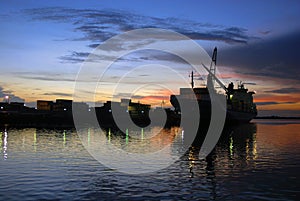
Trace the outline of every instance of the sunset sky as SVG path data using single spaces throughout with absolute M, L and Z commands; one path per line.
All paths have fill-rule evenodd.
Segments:
M 231 80 L 235 83 L 241 79 L 250 90 L 256 91 L 255 98 L 260 115 L 300 116 L 300 56 L 300 1 L 295 1 L 223 1 L 185 1 L 181 0 L 163 1 L 154 0 L 150 1 L 99 1 L 93 0 L 89 1 L 57 0 L 50 1 L 42 0 L 16 1 L 0 1 L 0 27 L 1 31 L 0 44 L 1 61 L 0 66 L 0 101 L 7 95 L 11 96 L 11 101 L 24 101 L 29 105 L 33 107 L 37 99 L 54 100 L 58 98 L 72 99 L 75 80 L 82 64 L 90 53 L 100 44 L 111 37 L 134 29 L 145 28 L 157 28 L 168 29 L 182 34 L 194 40 L 200 45 L 211 55 L 214 47 L 218 46 L 218 56 L 217 67 L 220 73 L 220 78 L 227 85 Z M 112 99 L 106 91 L 122 78 L 123 74 L 136 65 L 160 64 L 174 66 L 184 76 L 188 77 L 192 68 L 181 61 L 167 54 L 148 51 L 128 55 L 111 68 L 107 75 L 107 89 L 97 92 L 97 101 L 102 102 Z M 163 101 L 168 102 L 170 91 L 152 87 L 148 87 L 140 91 L 137 91 L 132 98 L 137 101 L 158 105 Z M 135 82 L 125 81 L 129 85 L 139 85 L 153 72 L 152 67 L 149 71 L 145 70 L 133 78 Z M 172 80 L 172 76 L 168 77 L 168 72 L 157 69 L 157 76 Z M 124 89 L 123 93 L 118 93 L 118 97 L 126 97 L 133 92 Z M 204 80 L 198 79 L 195 86 L 200 86 L 204 84 Z M 179 88 L 174 80 L 174 91 Z

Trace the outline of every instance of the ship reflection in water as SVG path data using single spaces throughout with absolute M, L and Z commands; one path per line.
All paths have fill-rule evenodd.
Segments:
M 299 147 L 300 138 L 299 134 L 300 122 L 293 123 L 285 122 L 279 124 L 273 121 L 263 121 L 233 127 L 227 127 L 215 148 L 205 159 L 199 160 L 200 147 L 196 144 L 189 148 L 187 152 L 171 166 L 153 173 L 141 175 L 127 175 L 108 168 L 100 164 L 90 156 L 83 146 L 75 130 L 55 130 L 28 128 L 20 129 L 2 129 L 0 133 L 1 167 L 0 200 L 12 199 L 16 200 L 45 199 L 69 199 L 132 200 L 153 200 L 162 199 L 181 200 L 185 199 L 198 200 L 295 200 L 298 193 L 299 182 L 297 178 L 297 172 L 300 164 L 299 155 L 300 151 Z M 180 149 L 180 141 L 184 140 L 184 134 L 180 128 L 174 127 L 160 131 L 162 133 L 153 137 L 147 135 L 147 131 L 142 129 L 136 133 L 135 139 L 107 128 L 105 141 L 130 152 L 154 152 L 171 143 L 170 150 L 163 157 L 172 157 L 174 153 Z M 95 139 L 95 130 L 91 128 L 86 130 L 87 140 L 92 144 Z M 137 146 L 136 140 L 148 147 L 148 151 Z M 117 157 L 110 159 L 117 161 Z M 144 162 L 147 164 L 147 157 Z

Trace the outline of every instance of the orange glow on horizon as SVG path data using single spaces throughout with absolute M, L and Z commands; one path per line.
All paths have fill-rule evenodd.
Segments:
M 171 91 L 167 90 L 160 90 L 156 92 L 158 94 L 156 95 L 147 95 L 137 100 L 140 101 L 140 102 L 145 104 L 149 104 L 153 107 L 154 106 L 159 107 L 163 105 L 165 107 L 170 107 L 171 105 L 169 101 L 170 100 L 170 96 L 172 93 Z
M 300 110 L 300 103 L 296 103 L 290 104 L 279 103 L 279 104 L 262 105 L 259 105 L 257 106 L 258 110 Z
M 254 98 L 256 103 L 257 102 L 300 102 L 300 94 L 298 94 L 294 93 L 296 94 L 284 95 L 267 95 L 255 96 Z
M 288 95 L 264 95 L 253 98 L 256 103 L 269 103 L 271 104 L 261 105 L 257 105 L 258 110 L 300 110 L 300 94 L 292 94 Z M 274 104 L 271 103 L 274 102 Z

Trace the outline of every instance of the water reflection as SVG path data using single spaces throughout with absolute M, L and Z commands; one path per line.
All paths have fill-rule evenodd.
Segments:
M 173 127 L 170 129 L 164 129 L 157 133 L 156 127 L 151 130 L 143 130 L 135 131 L 127 129 L 125 133 L 120 132 L 109 128 L 106 131 L 105 138 L 107 142 L 118 148 L 126 151 L 130 153 L 144 153 L 155 152 L 161 149 L 167 145 L 171 144 L 171 147 L 167 155 L 162 155 L 161 160 L 165 157 L 172 157 L 176 154 L 180 153 L 184 156 L 179 160 L 188 161 L 188 170 L 190 179 L 196 177 L 194 176 L 204 175 L 211 179 L 215 178 L 215 173 L 227 175 L 232 173 L 237 168 L 241 169 L 255 167 L 255 160 L 258 156 L 257 151 L 256 139 L 257 125 L 252 123 L 235 126 L 229 126 L 225 127 L 221 136 L 217 144 L 210 154 L 206 157 L 204 161 L 199 160 L 199 154 L 201 147 L 201 143 L 206 135 L 199 133 L 197 139 L 190 148 L 185 147 L 184 140 L 185 136 L 189 134 L 184 132 L 183 128 Z M 89 138 L 94 139 L 96 136 L 94 132 L 88 131 Z
M 256 134 L 257 128 L 256 124 L 254 124 L 248 123 L 250 124 L 245 124 L 234 127 L 225 128 L 217 146 L 216 146 L 217 151 L 221 152 L 222 151 L 226 149 L 227 153 L 228 159 L 233 160 L 237 159 L 248 160 L 254 160 L 257 154 L 256 149 Z
M 3 156 L 3 160 L 8 159 L 10 152 L 14 153 L 18 152 L 29 153 L 34 153 L 43 151 L 46 149 L 50 150 L 55 149 L 61 151 L 58 149 L 66 147 L 68 140 L 73 144 L 75 138 L 78 144 L 80 141 L 78 138 L 74 129 L 68 130 L 56 130 L 58 129 L 53 130 L 34 128 L 25 128 L 21 129 L 7 128 L 2 128 L 0 132 L 0 149 Z M 73 139 L 67 139 L 71 137 Z
M 0 140 L 1 138 L 0 145 L 0 150 L 3 156 L 3 158 L 5 161 L 8 157 L 8 136 L 7 129 L 4 129 L 0 131 Z
M 188 147 L 184 147 L 184 135 L 186 135 L 182 129 L 177 127 L 173 127 L 169 129 L 150 128 L 152 130 L 146 130 L 142 128 L 140 131 L 134 131 L 127 129 L 125 135 L 119 131 L 108 128 L 105 132 L 107 142 L 119 148 L 132 153 L 146 153 L 159 151 L 167 145 L 172 145 L 168 157 L 172 157 L 173 152 L 181 152 Z M 227 165 L 232 166 L 234 161 L 239 161 L 242 163 L 255 159 L 257 157 L 256 142 L 256 124 L 246 124 L 235 127 L 226 127 L 223 132 L 221 137 L 216 147 L 207 158 L 208 166 L 214 164 L 216 159 L 216 155 L 218 155 L 218 160 L 222 157 L 222 161 L 217 161 Z M 61 148 L 65 148 L 69 141 L 72 145 L 72 140 L 76 140 L 78 144 L 80 141 L 75 134 L 75 130 L 52 130 L 32 128 L 28 128 L 21 130 L 23 131 L 11 129 L 9 135 L 6 128 L 0 132 L 1 138 L 1 150 L 3 154 L 3 158 L 7 160 L 8 154 L 8 136 L 14 148 L 17 147 L 26 151 L 30 149 L 35 152 L 40 151 L 39 148 L 51 147 L 55 144 L 56 149 Z M 194 167 L 199 158 L 199 153 L 201 146 L 196 144 L 189 148 L 188 156 L 189 164 L 189 169 L 192 178 L 194 175 Z M 92 128 L 87 128 L 87 144 L 90 145 L 97 139 L 97 131 Z M 208 167 L 209 171 L 213 170 L 213 167 Z M 29 143 L 33 146 L 28 146 Z
M 182 129 L 177 127 L 173 127 L 168 129 L 162 129 L 159 127 L 152 127 L 147 129 L 143 128 L 139 130 L 135 130 L 127 128 L 125 133 L 118 130 L 110 128 L 105 128 L 105 140 L 110 144 L 114 145 L 117 149 L 122 149 L 130 153 L 147 153 L 159 151 L 169 145 L 177 145 L 174 147 L 178 148 L 177 144 L 182 144 L 183 139 L 182 136 Z M 92 130 L 92 132 L 89 132 L 89 136 L 94 139 L 97 138 L 97 134 L 100 132 L 96 130 Z
M 3 154 L 4 160 L 7 159 L 8 155 L 7 150 L 7 143 L 8 145 L 7 140 L 8 136 L 6 128 L 4 131 L 3 144 Z
M 221 136 L 217 144 L 210 154 L 205 158 L 206 166 L 206 175 L 210 178 L 214 178 L 215 172 L 221 174 L 228 175 L 231 169 L 239 167 L 242 168 L 246 166 L 252 161 L 257 158 L 256 141 L 256 124 L 247 124 L 231 127 L 225 127 Z M 198 174 L 194 172 L 196 164 L 201 166 L 204 164 L 199 162 L 199 153 L 201 148 L 201 144 L 199 145 L 195 144 L 189 149 L 188 156 L 189 166 L 189 170 L 192 178 L 196 174 Z
M 45 199 L 58 200 L 88 199 L 149 200 L 166 199 L 175 200 L 254 200 L 258 198 L 266 200 L 296 200 L 295 196 L 298 192 L 299 181 L 297 176 L 299 167 L 299 136 L 300 125 L 247 124 L 234 127 L 226 127 L 218 143 L 211 153 L 204 159 L 199 159 L 200 146 L 195 144 L 186 151 L 180 159 L 168 167 L 153 173 L 133 176 L 124 174 L 105 167 L 92 158 L 85 149 L 75 130 L 55 130 L 28 128 L 18 129 L 1 128 L 0 133 L 1 166 L 0 177 L 0 200 L 20 200 L 34 198 L 41 200 Z M 140 130 L 133 134 L 129 128 L 127 143 L 125 135 L 109 128 L 105 134 L 104 141 L 125 150 L 134 151 L 155 151 L 171 142 L 170 150 L 160 157 L 162 161 L 166 157 L 173 157 L 178 150 L 184 146 L 184 138 L 188 133 L 179 128 L 174 128 L 163 130 L 164 135 L 150 136 L 149 130 Z M 86 128 L 86 140 L 92 146 L 96 139 L 95 130 L 91 128 Z M 118 157 L 111 157 L 110 159 L 118 162 Z M 137 146 L 137 142 L 144 145 L 144 147 Z
M 227 177 L 235 172 L 237 167 L 243 167 L 246 162 L 255 158 L 257 154 L 256 151 L 256 124 L 246 124 L 242 125 L 230 127 L 225 127 L 221 136 L 217 144 L 210 154 L 203 160 L 199 160 L 199 153 L 201 149 L 201 143 L 197 145 L 198 141 L 191 146 L 188 153 L 185 155 L 189 157 L 188 158 L 189 168 L 190 178 L 204 178 L 206 184 L 209 188 L 210 194 L 210 199 L 214 200 L 217 198 L 218 184 L 218 177 L 223 176 Z M 201 138 L 203 139 L 203 135 Z

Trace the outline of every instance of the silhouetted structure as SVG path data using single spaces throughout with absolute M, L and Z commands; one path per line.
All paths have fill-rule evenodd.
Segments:
M 170 100 L 171 103 L 174 107 L 177 114 L 181 113 L 180 103 L 193 103 L 193 96 L 198 103 L 201 121 L 210 121 L 211 117 L 211 112 L 212 102 L 216 103 L 224 98 L 226 99 L 226 117 L 226 121 L 231 123 L 248 122 L 255 117 L 256 117 L 257 113 L 256 105 L 253 101 L 253 94 L 256 93 L 247 90 L 241 82 L 235 90 L 233 83 L 230 83 L 227 88 L 215 75 L 216 69 L 216 61 L 217 49 L 215 48 L 213 53 L 211 65 L 209 70 L 204 64 L 203 66 L 208 72 L 207 83 L 207 87 L 198 88 L 194 88 L 193 71 L 192 73 L 191 88 L 180 88 L 180 95 L 171 95 Z M 214 85 L 215 81 L 225 90 L 225 94 L 216 93 Z M 211 100 L 212 95 L 214 96 L 215 100 Z
M 52 111 L 53 109 L 53 101 L 39 100 L 37 100 L 37 110 L 48 111 Z
M 113 110 L 118 112 L 118 118 L 126 120 L 128 116 L 129 115 L 133 122 L 138 125 L 143 127 L 144 126 L 148 125 L 150 122 L 149 116 L 149 112 L 151 107 L 151 105 L 132 102 L 131 99 L 121 99 L 121 102 L 118 102 L 108 101 L 101 107 L 97 107 L 95 108 L 97 117 L 101 126 L 104 127 L 117 127 L 117 124 L 114 119 L 113 114 Z

